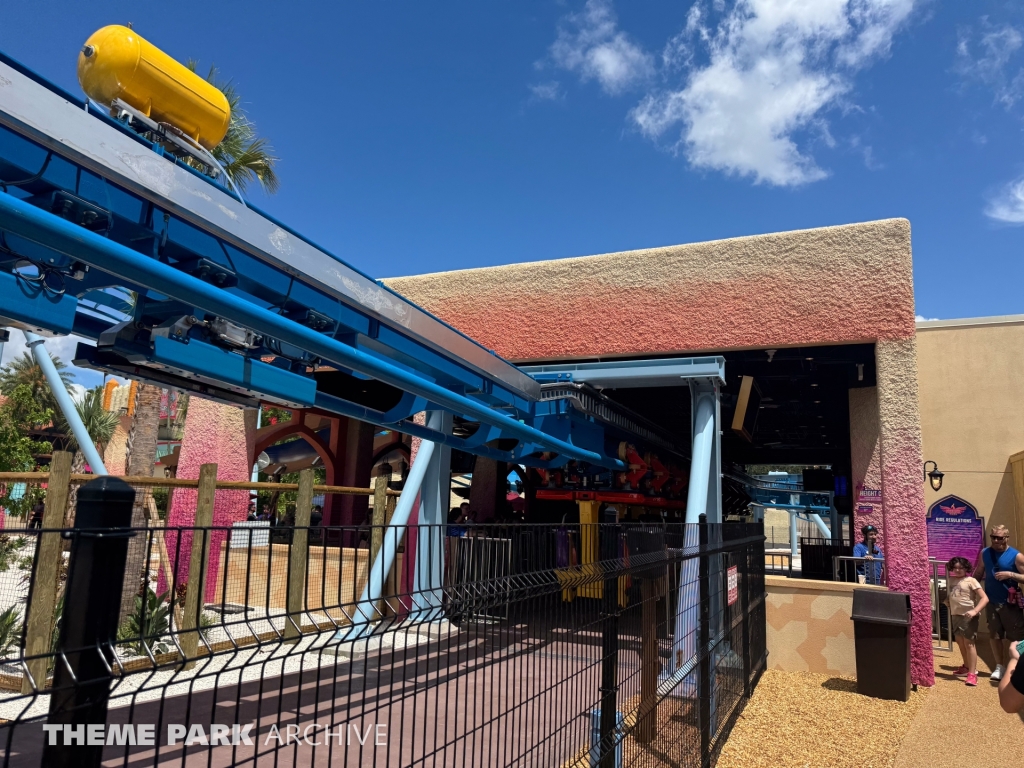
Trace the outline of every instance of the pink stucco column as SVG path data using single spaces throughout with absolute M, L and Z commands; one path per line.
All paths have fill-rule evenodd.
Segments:
M 179 479 L 198 479 L 201 464 L 213 463 L 218 465 L 217 479 L 229 481 L 249 481 L 252 469 L 250 459 L 255 446 L 256 411 L 216 403 L 194 395 L 190 397 L 177 473 Z M 221 490 L 216 492 L 212 525 L 228 528 L 235 522 L 244 520 L 247 514 L 249 490 Z M 197 496 L 195 489 L 178 488 L 174 490 L 167 522 L 168 528 L 194 525 Z M 192 535 L 191 531 L 182 531 L 180 545 L 176 531 L 167 530 L 168 553 L 180 584 L 188 580 Z M 223 529 L 212 532 L 206 584 L 205 602 L 212 602 L 216 592 L 221 547 L 229 532 Z M 161 572 L 159 591 L 166 590 L 166 585 Z
M 876 344 L 878 407 L 880 432 L 883 526 L 889 589 L 910 593 L 913 613 L 911 632 L 912 678 L 915 684 L 934 685 L 931 600 L 922 465 L 922 454 L 917 375 L 916 338 L 912 335 L 905 339 L 881 340 Z
M 861 527 L 872 524 L 879 530 L 879 543 L 885 552 L 882 487 L 881 451 L 879 437 L 878 391 L 876 387 L 849 389 L 849 410 L 853 496 L 853 533 L 855 541 L 859 536 Z

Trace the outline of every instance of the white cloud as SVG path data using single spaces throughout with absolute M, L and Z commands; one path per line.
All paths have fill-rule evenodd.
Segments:
M 995 195 L 990 199 L 985 211 L 986 216 L 1000 222 L 1015 225 L 1024 224 L 1024 178 L 1020 178 L 1007 184 Z
M 534 100 L 543 101 L 552 101 L 559 100 L 562 96 L 560 85 L 558 81 L 551 81 L 547 82 L 528 85 Z
M 1024 94 L 1024 68 L 1017 68 L 1016 74 L 1012 75 L 1008 72 L 1010 62 L 1024 45 L 1024 36 L 1021 31 L 1009 25 L 983 32 L 976 44 L 973 30 L 962 30 L 957 44 L 956 70 L 966 82 L 979 82 L 993 89 L 996 101 L 1010 109 Z M 987 27 L 988 21 L 983 17 L 982 24 Z
M 588 0 L 582 12 L 567 16 L 561 24 L 556 41 L 551 47 L 551 55 L 556 65 L 579 74 L 584 81 L 595 79 L 608 94 L 616 95 L 648 79 L 654 72 L 653 57 L 617 28 L 617 19 L 610 0 Z
M 894 36 L 922 0 L 731 0 L 699 0 L 690 7 L 683 28 L 667 41 L 657 62 L 620 29 L 610 0 L 589 0 L 581 12 L 565 17 L 550 52 L 557 65 L 579 74 L 583 80 L 597 79 L 607 93 L 618 94 L 633 86 L 646 85 L 648 90 L 630 113 L 630 121 L 646 136 L 685 156 L 693 167 L 752 177 L 756 182 L 785 186 L 805 184 L 827 176 L 806 146 L 813 140 L 833 146 L 824 112 L 842 103 L 852 89 L 852 76 L 889 52 Z M 655 75 L 660 75 L 663 85 L 652 88 Z
M 912 12 L 916 0 L 739 0 L 711 26 L 700 3 L 690 12 L 683 32 L 670 41 L 663 58 L 674 63 L 686 62 L 682 87 L 661 89 L 647 94 L 630 115 L 643 134 L 658 140 L 678 125 L 680 133 L 669 146 L 683 153 L 694 167 L 753 177 L 756 182 L 785 186 L 809 183 L 828 175 L 799 143 L 802 130 L 829 136 L 823 113 L 851 91 L 851 74 L 889 52 L 893 37 Z M 707 61 L 695 65 L 692 52 L 697 45 L 707 50 Z
M 918 314 L 914 317 L 916 322 L 926 322 L 935 321 L 940 318 L 928 318 Z

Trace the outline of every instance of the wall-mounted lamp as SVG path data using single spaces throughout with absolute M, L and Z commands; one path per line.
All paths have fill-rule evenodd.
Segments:
M 941 489 L 944 475 L 938 468 L 936 462 L 932 461 L 925 461 L 923 467 L 924 479 L 928 480 L 933 490 L 937 492 Z M 931 471 L 928 470 L 929 463 L 932 467 Z

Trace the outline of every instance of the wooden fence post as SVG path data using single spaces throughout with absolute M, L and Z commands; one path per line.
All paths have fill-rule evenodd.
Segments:
M 63 556 L 63 543 L 59 532 L 38 533 L 36 567 L 31 595 L 26 607 L 28 614 L 25 626 L 25 656 L 49 653 L 56 609 L 60 573 Z M 42 524 L 44 530 L 49 528 L 58 529 L 62 527 L 70 489 L 72 454 L 63 450 L 52 453 Z M 36 688 L 41 691 L 46 685 L 47 661 L 46 657 L 27 661 L 27 667 Z M 33 686 L 27 673 L 22 684 L 22 694 L 33 693 Z
M 308 538 L 313 495 L 314 473 L 311 468 L 303 470 L 299 473 L 298 488 L 295 511 L 295 520 L 288 556 L 287 604 L 288 618 L 285 623 L 284 632 L 285 641 L 297 642 L 302 633 L 302 616 L 306 601 L 306 578 L 308 559 Z
M 200 530 L 212 526 L 213 511 L 216 491 L 217 471 L 217 464 L 203 464 L 200 468 L 194 527 L 191 545 L 191 554 L 179 642 L 183 653 L 185 664 L 183 669 L 193 669 L 198 653 L 200 618 L 205 598 L 206 567 L 210 545 L 210 530 Z
M 381 473 L 375 478 L 373 509 L 371 521 L 370 549 L 368 562 L 367 583 L 371 576 L 369 571 L 373 566 L 383 545 L 385 531 L 385 527 L 388 523 L 387 507 L 388 501 L 387 488 L 390 477 Z M 377 601 L 374 606 L 375 614 L 374 618 L 383 618 L 383 601 Z M 383 574 L 382 586 L 387 582 L 387 574 Z M 386 591 L 382 589 L 382 596 Z
M 385 599 L 385 617 L 398 616 L 401 605 L 398 599 L 399 591 L 398 577 L 399 571 L 397 553 L 391 568 L 384 580 L 382 594 Z M 384 526 L 386 531 L 393 537 L 398 537 L 398 531 L 389 528 L 397 505 L 397 495 L 387 495 L 386 510 Z

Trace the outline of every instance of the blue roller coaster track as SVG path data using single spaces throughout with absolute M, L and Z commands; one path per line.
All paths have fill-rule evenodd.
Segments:
M 690 449 L 583 384 L 567 389 L 571 376 L 531 375 L 244 201 L 149 138 L 0 53 L 0 324 L 46 335 L 75 333 L 96 343 L 80 344 L 74 363 L 249 407 L 261 402 L 315 409 L 359 419 L 478 455 L 538 467 L 557 467 L 571 461 L 604 473 L 627 469 L 619 448 L 623 442 L 685 459 Z M 458 437 L 412 422 L 413 415 L 423 411 L 446 411 L 459 421 Z M 725 380 L 722 358 L 708 358 L 700 375 L 717 384 Z

